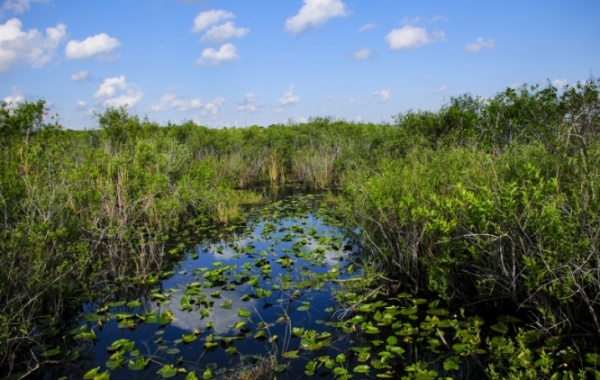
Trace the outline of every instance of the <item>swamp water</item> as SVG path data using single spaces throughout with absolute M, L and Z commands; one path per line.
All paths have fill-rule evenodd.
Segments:
M 487 335 L 481 330 L 485 322 L 479 317 L 449 312 L 439 300 L 428 300 L 401 293 L 379 297 L 381 289 L 366 281 L 356 232 L 345 229 L 328 211 L 332 207 L 325 204 L 319 196 L 294 195 L 266 206 L 248 209 L 244 227 L 232 227 L 221 233 L 211 231 L 199 237 L 193 248 L 185 248 L 184 259 L 144 291 L 124 299 L 114 297 L 86 306 L 80 320 L 67 334 L 69 345 L 60 352 L 71 362 L 54 370 L 50 378 L 97 379 L 158 379 L 162 378 L 199 379 L 292 379 L 313 377 L 329 379 L 362 378 L 484 378 L 482 360 L 493 350 L 502 350 L 509 346 L 502 337 L 516 330 L 518 319 L 507 316 L 498 316 L 488 324 Z M 49 345 L 41 357 L 52 358 L 58 349 Z

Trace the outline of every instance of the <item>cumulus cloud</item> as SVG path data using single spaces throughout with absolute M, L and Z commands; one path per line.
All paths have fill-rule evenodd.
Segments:
M 565 88 L 568 85 L 568 81 L 565 79 L 557 79 L 559 78 L 552 80 L 551 83 L 553 86 L 559 89 Z
M 207 104 L 203 107 L 202 114 L 204 116 L 216 117 L 221 107 L 225 101 L 225 99 L 220 97 L 218 97 L 214 99 L 206 103 Z
M 86 80 L 90 78 L 90 72 L 86 70 L 80 70 L 82 71 L 78 71 L 72 74 L 70 78 L 72 81 L 79 82 Z
M 96 35 L 89 37 L 82 41 L 72 40 L 68 42 L 65 51 L 66 57 L 70 59 L 103 58 L 108 58 L 110 53 L 121 44 L 119 41 L 105 33 L 101 33 Z
M 4 102 L 10 105 L 15 105 L 19 103 L 21 103 L 25 100 L 25 96 L 21 90 L 17 87 L 15 86 L 11 86 L 11 95 L 8 96 L 3 99 Z
M 408 25 L 404 26 L 404 27 L 390 31 L 385 38 L 389 45 L 390 49 L 406 49 L 417 48 L 427 44 L 445 40 L 445 35 L 443 31 L 435 31 L 429 34 L 425 28 Z
M 228 43 L 223 45 L 217 50 L 213 48 L 207 48 L 202 51 L 200 57 L 195 63 L 199 65 L 208 67 L 212 67 L 220 65 L 224 63 L 236 60 L 240 57 L 237 54 L 237 49 L 232 43 Z
M 1 7 L 2 11 L 11 11 L 20 14 L 30 10 L 31 4 L 33 2 L 47 2 L 47 0 L 5 0 Z
M 279 106 L 284 107 L 297 104 L 300 100 L 298 96 L 293 93 L 294 87 L 293 85 L 290 85 L 288 89 L 279 100 Z
M 241 28 L 235 27 L 232 21 L 225 22 L 227 23 L 214 26 L 209 29 L 201 38 L 201 42 L 209 42 L 207 43 L 221 42 L 227 40 L 231 38 L 240 38 L 247 34 L 250 30 L 247 28 Z
M 479 37 L 475 42 L 467 44 L 465 47 L 466 50 L 470 52 L 478 52 L 482 50 L 483 49 L 493 49 L 495 46 L 495 41 L 492 39 L 485 40 L 481 37 Z
M 13 18 L 0 25 L 0 72 L 8 71 L 13 65 L 23 62 L 37 68 L 41 67 L 51 60 L 59 45 L 64 39 L 66 35 L 66 26 L 63 24 L 58 24 L 54 27 L 46 28 L 45 35 L 36 29 L 31 29 L 27 31 L 22 30 L 22 23 L 18 18 Z
M 162 111 L 172 109 L 179 111 L 186 111 L 193 110 L 202 109 L 203 103 L 200 99 L 196 98 L 189 100 L 185 100 L 170 92 L 166 92 L 161 98 L 159 103 L 150 107 L 151 111 Z
M 260 111 L 266 104 L 258 101 L 258 95 L 255 93 L 249 92 L 251 93 L 246 93 L 243 101 L 237 103 L 237 110 L 241 111 L 245 111 L 251 113 L 256 113 Z
M 224 20 L 231 19 L 235 18 L 235 15 L 231 12 L 223 10 L 210 10 L 203 12 L 199 13 L 195 18 L 193 22 L 192 32 L 199 32 L 209 27 L 209 26 L 217 24 Z
M 391 99 L 392 93 L 391 89 L 384 89 L 376 91 L 372 94 L 378 99 L 379 102 L 383 102 L 387 101 Z
M 320 26 L 332 18 L 338 17 L 342 17 L 347 15 L 345 4 L 340 0 L 304 0 L 304 4 L 296 15 L 287 19 L 285 24 L 286 30 L 297 36 L 302 34 L 308 29 Z
M 127 83 L 124 75 L 116 77 L 106 78 L 97 91 L 94 96 L 94 99 L 105 107 L 110 108 L 112 107 L 117 108 L 123 106 L 132 107 L 138 103 L 143 96 L 143 92 L 134 84 Z
M 357 50 L 349 53 L 348 52 L 348 56 L 351 60 L 355 61 L 364 60 L 371 58 L 373 54 L 371 50 L 365 47 L 362 47 Z

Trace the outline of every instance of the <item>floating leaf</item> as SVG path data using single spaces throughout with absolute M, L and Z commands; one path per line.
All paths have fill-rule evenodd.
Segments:
M 97 368 L 93 368 L 88 371 L 83 375 L 83 379 L 104 380 L 108 380 L 110 376 L 108 371 L 103 372 L 99 372 L 100 368 L 101 367 L 95 367 Z
M 234 326 L 234 329 L 240 329 L 244 327 L 246 323 L 245 321 L 239 321 L 241 322 L 237 322 Z
M 178 372 L 176 368 L 172 365 L 171 364 L 167 364 L 157 371 L 158 375 L 159 374 L 164 378 L 170 378 L 176 376 Z
M 182 337 L 183 343 L 184 343 L 188 344 L 194 342 L 196 339 L 197 341 L 197 335 L 193 334 L 183 334 Z
M 140 301 L 139 300 L 135 300 L 127 303 L 127 306 L 131 308 L 138 308 L 142 306 Z
M 213 377 L 213 373 L 212 369 L 208 368 L 203 372 L 203 379 L 207 379 L 205 380 L 212 379 Z
M 128 363 L 128 368 L 131 370 L 141 370 L 145 369 L 148 364 L 150 360 L 149 359 L 145 359 L 140 357 L 141 358 L 137 358 L 134 360 L 130 360 Z
M 237 313 L 238 311 L 238 316 L 243 317 L 249 317 L 251 316 L 251 312 L 242 308 L 238 308 Z
M 370 369 L 371 368 L 367 365 L 357 365 L 353 370 L 354 372 L 359 373 L 369 373 Z
M 117 357 L 119 358 L 112 359 L 107 361 L 106 363 L 106 367 L 110 369 L 115 369 L 121 366 L 121 365 L 124 361 L 125 360 L 121 357 Z
M 288 351 L 282 354 L 283 357 L 289 359 L 295 359 L 299 358 L 298 351 L 299 350 L 294 350 L 296 351 Z

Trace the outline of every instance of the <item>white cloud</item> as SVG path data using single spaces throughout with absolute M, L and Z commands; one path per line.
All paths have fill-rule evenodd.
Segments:
M 365 60 L 371 58 L 373 54 L 371 50 L 365 47 L 362 47 L 357 50 L 349 53 L 348 56 L 352 61 Z
M 251 93 L 246 93 L 243 101 L 237 103 L 237 110 L 244 111 L 252 113 L 256 113 L 260 111 L 266 104 L 258 101 L 258 95 L 254 93 L 250 92 Z
M 440 85 L 435 91 L 435 93 L 442 93 L 447 91 L 447 87 L 444 85 Z
M 78 71 L 72 74 L 70 78 L 73 81 L 78 82 L 86 80 L 90 78 L 90 72 L 86 70 L 80 70 L 82 71 Z
M 95 57 L 100 58 L 108 58 L 108 54 L 120 45 L 119 41 L 105 33 L 101 33 L 87 38 L 82 41 L 71 40 L 67 44 L 65 51 L 67 58 L 72 59 L 82 59 Z
M 416 24 L 420 22 L 421 21 L 421 17 L 417 16 L 413 18 L 405 17 L 399 22 L 404 25 Z
M 5 0 L 2 6 L 2 11 L 11 11 L 20 14 L 30 10 L 31 4 L 33 2 L 46 2 L 49 0 Z
M 19 19 L 13 18 L 0 25 L 0 72 L 8 71 L 13 65 L 23 62 L 37 68 L 41 67 L 51 60 L 58 46 L 64 39 L 66 35 L 66 26 L 63 24 L 58 24 L 54 27 L 47 28 L 44 36 L 41 32 L 36 29 L 32 29 L 25 31 L 21 30 L 22 24 Z
M 376 91 L 372 94 L 378 99 L 379 102 L 383 102 L 387 101 L 391 99 L 392 93 L 391 89 L 384 89 Z
M 446 22 L 448 21 L 448 17 L 446 16 L 435 16 L 430 19 L 429 20 L 430 23 L 442 22 Z
M 293 85 L 290 85 L 288 89 L 279 100 L 278 103 L 279 106 L 278 109 L 282 109 L 284 107 L 291 106 L 296 104 L 301 100 L 298 96 L 293 93 L 294 87 Z
M 481 37 L 479 37 L 475 42 L 467 44 L 465 47 L 466 50 L 470 52 L 477 52 L 483 49 L 493 49 L 495 46 L 495 41 L 492 39 L 485 40 Z
M 116 77 L 106 78 L 94 96 L 94 99 L 107 108 L 115 107 L 116 108 L 123 106 L 132 107 L 138 103 L 143 96 L 142 91 L 134 84 L 127 83 L 124 75 Z
M 25 99 L 25 97 L 23 93 L 20 89 L 15 86 L 11 86 L 11 95 L 8 96 L 3 99 L 4 102 L 10 105 L 15 105 L 19 103 L 22 103 Z
M 201 42 L 208 42 L 210 43 L 221 42 L 231 38 L 240 38 L 247 34 L 250 30 L 247 28 L 239 28 L 235 27 L 233 21 L 229 21 L 225 23 L 220 25 L 214 26 L 205 33 L 201 38 Z
M 187 111 L 191 110 L 202 109 L 203 103 L 200 99 L 196 98 L 189 100 L 182 99 L 171 92 L 166 92 L 161 98 L 160 103 L 151 107 L 151 111 L 162 111 L 170 109 L 174 109 L 178 111 Z
M 217 50 L 211 48 L 207 48 L 203 50 L 200 57 L 196 62 L 196 64 L 208 67 L 212 67 L 217 66 L 224 63 L 236 60 L 239 58 L 236 47 L 232 43 L 228 43 L 223 45 Z
M 568 85 L 568 81 L 565 79 L 557 79 L 559 78 L 552 80 L 551 84 L 558 89 L 560 89 L 564 88 Z
M 308 29 L 320 26 L 332 18 L 337 17 L 342 17 L 347 15 L 344 3 L 340 0 L 304 0 L 304 4 L 298 13 L 294 16 L 287 19 L 285 24 L 286 30 L 297 36 L 302 34 Z
M 79 100 L 76 104 L 76 109 L 80 111 L 88 110 L 87 109 L 87 103 L 85 101 Z
M 376 24 L 372 23 L 368 23 L 366 24 L 365 24 L 359 28 L 358 33 L 370 30 L 376 28 Z
M 204 107 L 201 113 L 204 116 L 216 117 L 220 109 L 220 108 L 225 101 L 226 100 L 220 97 L 218 97 L 208 102 Z
M 445 40 L 445 35 L 443 31 L 435 31 L 432 33 L 428 33 L 426 29 L 409 25 L 408 25 L 398 29 L 394 29 L 388 33 L 385 38 L 389 45 L 390 49 L 406 49 L 417 48 L 433 42 Z
M 193 22 L 193 26 L 192 31 L 197 32 L 201 31 L 207 28 L 212 25 L 216 24 L 224 20 L 231 19 L 235 18 L 235 15 L 231 12 L 223 10 L 210 10 L 208 11 L 199 13 L 195 18 Z
M 367 102 L 357 99 L 353 98 L 348 100 L 348 103 L 355 106 L 362 106 L 367 104 Z

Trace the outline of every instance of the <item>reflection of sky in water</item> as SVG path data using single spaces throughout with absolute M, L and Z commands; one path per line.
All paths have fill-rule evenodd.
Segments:
M 170 303 L 160 306 L 156 302 L 146 299 L 146 309 L 153 310 L 159 315 L 166 310 L 172 312 L 174 319 L 170 324 L 160 328 L 157 324 L 141 325 L 132 330 L 116 328 L 116 323 L 106 325 L 102 333 L 98 332 L 99 341 L 95 347 L 97 365 L 102 365 L 109 359 L 105 348 L 118 338 L 128 338 L 136 341 L 136 347 L 144 354 L 163 358 L 156 362 L 173 363 L 179 357 L 183 357 L 186 367 L 205 368 L 206 363 L 215 363 L 220 367 L 231 367 L 239 361 L 240 357 L 226 354 L 222 346 L 213 352 L 205 352 L 203 344 L 209 335 L 231 337 L 245 336 L 233 343 L 241 354 L 248 355 L 264 355 L 273 350 L 272 344 L 254 339 L 258 324 L 262 322 L 269 324 L 268 334 L 284 337 L 288 334 L 288 323 L 274 323 L 278 318 L 285 315 L 289 317 L 293 326 L 319 330 L 325 329 L 319 320 L 326 320 L 331 316 L 324 310 L 333 304 L 332 285 L 325 284 L 322 289 L 298 288 L 293 283 L 308 278 L 306 272 L 323 273 L 332 270 L 334 265 L 344 260 L 345 256 L 342 249 L 333 249 L 329 243 L 332 237 L 339 238 L 342 234 L 340 228 L 324 225 L 322 220 L 312 215 L 290 218 L 270 218 L 250 220 L 244 231 L 227 235 L 218 241 L 207 242 L 198 244 L 177 267 L 174 276 L 161 282 L 160 287 L 165 291 L 172 289 Z M 196 282 L 204 285 L 206 272 L 219 266 L 236 266 L 225 273 L 226 283 L 213 287 L 198 287 L 207 300 L 215 301 L 210 308 L 192 302 L 192 311 L 181 310 L 182 301 L 189 283 Z M 152 369 L 140 372 L 118 371 L 111 373 L 111 378 L 127 378 L 155 376 L 158 365 L 152 364 Z M 201 331 L 196 342 L 189 344 L 175 344 L 174 341 L 196 330 Z M 318 249 L 321 253 L 319 266 L 311 266 L 312 260 L 299 257 L 294 254 L 304 255 Z M 286 291 L 273 289 L 273 285 L 282 287 L 284 276 L 292 280 L 292 286 Z M 295 262 L 292 266 L 284 266 L 276 261 L 286 254 Z M 161 344 L 179 349 L 176 354 L 170 355 L 158 349 Z M 272 290 L 271 294 L 263 298 L 257 298 L 257 288 Z M 290 350 L 298 349 L 299 339 L 294 337 L 288 342 Z M 238 316 L 238 309 L 245 309 L 253 314 L 248 318 Z M 244 320 L 249 330 L 235 329 L 233 325 Z M 246 281 L 253 276 L 259 276 L 255 287 L 250 286 Z M 303 302 L 310 302 L 310 311 L 298 311 Z M 246 280 L 235 283 L 235 275 L 247 274 Z M 267 275 L 260 272 L 267 263 L 272 269 Z M 291 294 L 298 289 L 302 291 L 301 297 L 292 299 Z M 200 309 L 208 309 L 208 316 L 203 318 Z M 283 350 L 283 339 L 278 342 L 280 354 Z M 222 308 L 223 302 L 228 302 L 230 307 Z M 218 297 L 211 296 L 216 290 L 220 293 Z M 271 228 L 270 232 L 265 232 L 265 228 Z M 141 314 L 145 310 L 135 310 Z

